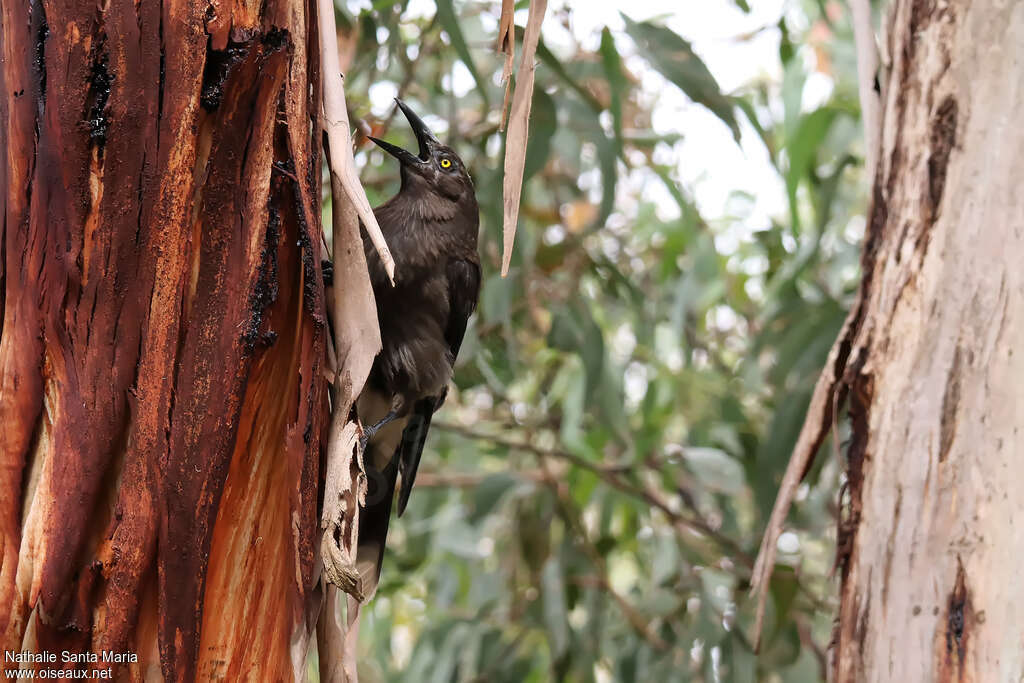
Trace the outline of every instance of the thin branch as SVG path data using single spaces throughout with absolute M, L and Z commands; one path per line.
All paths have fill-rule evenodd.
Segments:
M 559 459 L 591 472 L 616 489 L 642 501 L 664 513 L 680 533 L 685 531 L 696 532 L 710 539 L 727 552 L 735 556 L 749 566 L 752 560 L 734 541 L 716 531 L 703 519 L 686 516 L 675 510 L 663 496 L 650 483 L 642 489 L 623 478 L 622 473 L 635 469 L 637 465 L 623 464 L 599 465 L 564 450 L 542 448 L 534 444 L 478 432 L 463 426 L 445 422 L 434 422 L 435 427 L 447 431 L 469 438 L 485 440 L 505 448 L 527 452 L 538 456 Z
M 643 499 L 651 505 L 666 514 L 677 527 L 677 531 L 682 531 L 684 528 L 689 531 L 695 531 L 713 540 L 718 545 L 749 567 L 753 561 L 751 557 L 731 539 L 716 530 L 697 514 L 695 510 L 691 507 L 694 517 L 686 517 L 671 508 L 660 492 L 651 483 L 646 483 L 640 493 Z
M 472 488 L 478 486 L 492 474 L 484 472 L 456 472 L 421 471 L 416 475 L 416 488 Z M 514 475 L 524 480 L 539 483 L 543 482 L 544 474 L 541 470 L 533 469 L 529 470 L 514 470 Z
M 572 578 L 572 583 L 584 587 L 591 587 L 598 588 L 609 594 L 635 631 L 655 649 L 661 651 L 669 650 L 670 646 L 663 638 L 652 630 L 643 615 L 612 587 L 606 576 L 581 576 Z
M 489 441 L 501 447 L 528 452 L 542 457 L 553 457 L 564 460 L 601 476 L 610 469 L 614 471 L 621 471 L 623 465 L 616 465 L 608 466 L 595 464 L 566 451 L 544 448 L 532 443 L 477 431 L 469 427 L 453 423 L 433 421 L 433 427 L 472 439 Z

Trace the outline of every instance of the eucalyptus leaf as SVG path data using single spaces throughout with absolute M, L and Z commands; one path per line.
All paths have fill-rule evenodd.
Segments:
M 555 103 L 552 97 L 541 89 L 534 91 L 530 122 L 530 134 L 527 148 L 524 175 L 524 182 L 529 179 L 543 168 L 547 162 L 551 152 L 551 141 L 557 127 L 557 116 Z
M 543 610 L 544 617 L 550 638 L 550 643 L 553 655 L 556 659 L 562 657 L 567 651 L 569 644 L 569 629 L 566 605 L 564 577 L 557 555 L 553 555 L 547 562 L 542 570 L 541 579 Z
M 486 82 L 481 77 L 462 31 L 454 6 L 454 0 L 437 0 L 436 4 L 437 10 L 437 16 L 445 30 L 448 34 L 459 57 L 469 71 L 477 85 L 477 89 L 486 105 L 489 101 Z
M 740 130 L 733 111 L 732 101 L 722 93 L 717 82 L 702 60 L 697 56 L 688 42 L 667 27 L 649 22 L 637 22 L 620 13 L 626 25 L 626 30 L 636 43 L 640 51 L 662 75 L 688 95 L 692 100 L 705 106 L 729 127 L 738 142 L 740 136 Z
M 610 92 L 610 103 L 609 108 L 612 114 L 614 135 L 616 142 L 616 155 L 621 157 L 623 146 L 623 114 L 622 107 L 623 97 L 628 87 L 628 84 L 624 75 L 621 57 L 617 49 L 611 32 L 607 27 L 602 30 L 600 49 L 605 74 L 607 78 Z
M 745 485 L 742 465 L 735 459 L 719 449 L 702 447 L 689 447 L 684 450 L 684 460 L 689 470 L 694 473 L 701 485 L 708 490 L 733 495 L 737 495 L 743 491 Z

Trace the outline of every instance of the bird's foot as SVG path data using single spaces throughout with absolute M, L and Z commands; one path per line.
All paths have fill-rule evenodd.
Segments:
M 400 412 L 396 409 L 392 409 L 379 421 L 372 425 L 362 427 L 362 435 L 360 438 L 360 451 L 364 453 L 370 439 L 386 425 L 397 418 Z

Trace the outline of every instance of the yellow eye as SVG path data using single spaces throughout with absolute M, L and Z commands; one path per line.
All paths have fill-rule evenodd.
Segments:
M 441 168 L 447 169 L 451 167 L 452 163 L 449 159 L 445 158 L 440 161 Z

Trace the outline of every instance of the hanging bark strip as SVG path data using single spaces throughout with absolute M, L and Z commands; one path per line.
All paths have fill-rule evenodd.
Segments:
M 325 97 L 323 104 L 330 154 L 333 224 L 335 296 L 332 314 L 334 345 L 338 363 L 327 457 L 327 487 L 321 524 L 322 529 L 321 556 L 324 567 L 324 579 L 361 599 L 354 570 L 360 500 L 365 489 L 365 478 L 356 445 L 358 431 L 356 423 L 349 419 L 352 406 L 368 376 L 375 356 L 381 347 L 376 308 L 359 230 L 360 204 L 369 205 L 355 171 L 342 78 L 338 70 L 337 37 L 331 0 L 320 0 L 321 12 L 324 16 L 320 29 Z M 378 247 L 383 263 L 390 264 L 389 275 L 394 278 L 394 264 L 372 212 L 367 212 L 372 225 L 363 218 L 371 239 L 375 229 L 384 250 Z M 355 201 L 350 186 L 357 187 L 362 201 Z
M 336 177 L 344 191 L 346 201 L 353 206 L 377 251 L 387 274 L 394 281 L 394 261 L 358 177 L 352 151 L 352 142 L 342 76 L 339 65 L 336 24 L 334 20 L 334 8 L 332 0 L 318 0 L 321 17 L 320 30 L 321 56 L 323 67 L 323 104 L 324 126 L 328 141 L 332 178 Z
M 530 0 L 528 20 L 523 39 L 523 51 L 517 75 L 506 139 L 506 150 L 504 166 L 503 203 L 503 248 L 502 277 L 506 276 L 510 265 L 519 213 L 528 138 L 528 125 L 532 101 L 535 71 L 535 56 L 540 36 L 541 28 L 548 0 Z
M 512 91 L 512 77 L 514 68 L 515 46 L 514 0 L 502 0 L 502 4 L 497 44 L 497 50 L 505 55 L 501 81 L 505 88 L 500 119 L 499 131 L 505 130 Z
M 116 675 L 173 680 L 213 677 L 291 680 L 304 677 L 310 636 L 309 601 L 313 586 L 322 438 L 327 426 L 326 386 L 322 379 L 326 323 L 320 263 L 319 59 L 315 7 L 281 0 L 237 4 L 112 0 L 101 8 L 76 2 L 30 3 L 0 0 L 0 99 L 3 315 L 0 332 L 0 641 L 10 651 L 133 652 L 139 661 L 117 666 Z
M 356 681 L 355 657 L 360 603 L 364 598 L 355 564 L 358 541 L 359 509 L 365 498 L 366 479 L 358 444 L 359 426 L 351 416 L 352 407 L 364 385 L 381 344 L 376 306 L 359 229 L 361 221 L 377 250 L 388 275 L 394 283 L 394 263 L 355 170 L 343 82 L 338 59 L 337 33 L 332 0 L 320 0 L 320 29 L 324 90 L 323 107 L 331 173 L 334 282 L 334 303 L 331 311 L 337 367 L 335 374 L 330 430 L 327 445 L 326 475 L 321 527 L 320 557 L 324 598 L 318 631 L 321 679 L 329 683 Z M 337 588 L 349 593 L 347 626 L 342 626 L 340 611 L 343 599 Z

